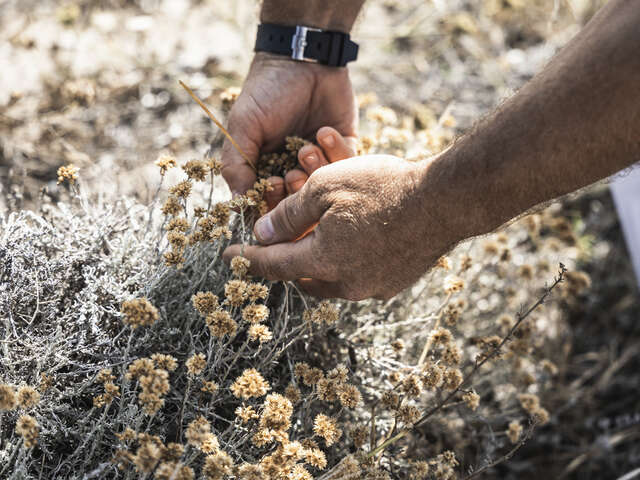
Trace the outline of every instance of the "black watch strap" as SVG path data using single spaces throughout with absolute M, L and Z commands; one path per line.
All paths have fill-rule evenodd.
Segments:
M 358 51 L 358 44 L 352 41 L 349 34 L 333 31 L 322 30 L 304 26 L 285 26 L 273 24 L 259 24 L 255 47 L 255 51 L 260 51 L 289 56 L 295 60 L 309 61 L 331 66 L 342 67 L 351 61 L 356 60 Z

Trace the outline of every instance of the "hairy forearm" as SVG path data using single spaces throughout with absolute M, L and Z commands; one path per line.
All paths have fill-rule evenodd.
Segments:
M 264 0 L 260 17 L 262 23 L 274 23 L 288 25 L 300 24 L 324 29 L 340 31 L 348 33 L 351 29 L 365 0 Z
M 426 177 L 432 195 L 441 188 L 442 198 L 468 206 L 468 215 L 458 218 L 443 205 L 442 223 L 461 232 L 464 237 L 487 233 L 512 218 L 543 202 L 556 198 L 602 179 L 640 160 L 640 27 L 640 9 L 636 0 L 613 0 L 554 58 L 546 68 L 500 108 L 428 167 Z

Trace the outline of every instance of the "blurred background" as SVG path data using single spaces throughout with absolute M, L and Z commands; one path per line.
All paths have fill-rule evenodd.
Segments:
M 182 161 L 202 156 L 212 142 L 220 142 L 219 134 L 177 83 L 183 79 L 221 116 L 219 96 L 227 87 L 240 86 L 251 59 L 259 6 L 255 0 L 90 0 L 65 2 L 42 0 L 0 1 L 0 168 L 0 211 L 36 207 L 44 194 L 54 200 L 65 193 L 55 184 L 57 167 L 74 162 L 88 190 L 106 199 L 129 194 L 146 203 L 152 196 L 160 179 L 153 161 L 161 151 L 170 151 Z M 431 0 L 369 0 L 351 36 L 361 44 L 360 58 L 350 69 L 361 103 L 373 101 L 393 108 L 403 121 L 423 130 L 445 121 L 453 136 L 461 134 L 530 78 L 589 20 L 603 2 L 592 0 Z M 579 233 L 581 268 L 592 276 L 589 292 L 578 301 L 565 306 L 572 330 L 561 382 L 569 386 L 547 401 L 558 421 L 541 429 L 504 469 L 515 478 L 531 478 L 541 473 L 557 478 L 603 479 L 640 477 L 640 472 L 622 477 L 640 466 L 640 303 L 634 275 L 608 185 L 600 183 L 555 205 Z

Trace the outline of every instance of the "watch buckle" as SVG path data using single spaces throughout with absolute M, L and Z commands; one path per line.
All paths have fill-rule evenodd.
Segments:
M 308 58 L 304 56 L 305 49 L 308 44 L 307 39 L 307 33 L 310 31 L 323 31 L 320 29 L 304 26 L 297 25 L 295 33 L 292 38 L 291 49 L 292 47 L 292 53 L 291 58 L 298 61 L 306 61 L 310 62 L 317 63 L 317 59 Z

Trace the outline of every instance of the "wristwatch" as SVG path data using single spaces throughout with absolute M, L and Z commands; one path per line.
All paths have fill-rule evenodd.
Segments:
M 255 51 L 259 51 L 288 56 L 294 60 L 312 62 L 330 66 L 343 67 L 349 62 L 356 60 L 358 51 L 358 44 L 352 41 L 348 33 L 326 30 L 305 26 L 288 26 L 264 23 L 259 25 L 255 47 Z

